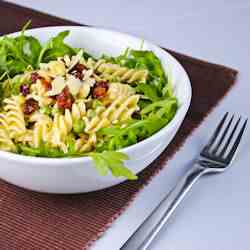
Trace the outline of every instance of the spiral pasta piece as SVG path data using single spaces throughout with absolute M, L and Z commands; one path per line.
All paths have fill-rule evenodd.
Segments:
M 67 135 L 71 130 L 72 128 L 73 123 L 71 115 L 69 111 L 67 109 L 65 112 L 65 115 L 55 114 L 52 125 L 51 136 L 51 142 L 53 146 L 57 146 L 61 148 L 64 152 L 67 152 L 67 148 L 64 142 Z
M 109 90 L 108 88 L 107 94 L 103 100 L 102 100 L 104 104 L 105 105 L 109 104 L 116 99 L 118 98 L 116 97 L 128 97 L 134 94 L 135 94 L 135 90 L 129 85 L 128 84 L 116 83 L 110 83 L 109 86 Z
M 14 143 L 9 136 L 8 131 L 2 126 L 0 126 L 0 148 L 1 150 L 14 152 L 16 151 L 16 147 Z
M 52 125 L 52 119 L 48 116 L 44 114 L 37 112 L 33 114 L 32 114 L 30 118 L 29 117 L 29 122 L 35 123 L 32 129 L 26 129 L 26 132 L 18 139 L 22 142 L 36 148 L 40 146 L 41 144 L 49 141 L 50 132 Z
M 105 112 L 105 108 L 103 107 L 98 107 L 95 112 L 97 114 L 91 119 L 89 119 L 85 121 L 86 126 L 85 128 L 85 132 L 88 133 L 92 133 L 97 131 L 102 128 L 107 127 L 111 124 L 111 121 L 107 118 L 109 117 L 104 117 L 103 114 Z
M 7 151 L 15 151 L 16 149 L 16 147 L 14 143 L 10 137 L 9 133 L 8 129 L 9 131 L 8 119 L 6 114 L 1 113 L 0 116 L 0 149 Z
M 89 58 L 86 63 L 86 67 L 87 67 L 94 70 L 98 73 L 101 74 L 101 78 L 112 81 L 112 80 L 116 79 L 122 82 L 126 82 L 130 83 L 137 82 L 144 82 L 147 80 L 148 72 L 147 70 L 141 69 L 130 69 L 126 67 L 121 66 L 117 64 L 108 63 L 103 59 L 101 59 L 97 61 L 95 61 L 91 58 Z
M 24 116 L 22 109 L 23 99 L 21 96 L 13 96 L 13 97 L 5 99 L 4 101 L 5 105 L 4 107 L 4 111 L 6 111 L 6 118 L 8 125 L 8 130 L 10 134 L 10 138 L 15 138 L 13 139 L 18 140 L 18 137 L 24 134 L 26 130 Z
M 98 72 L 101 73 L 104 78 L 108 80 L 117 79 L 118 79 L 123 82 L 133 83 L 134 82 L 145 82 L 147 78 L 147 74 L 148 74 L 147 70 L 143 70 L 131 69 L 114 64 L 108 63 L 103 63 L 105 64 L 101 64 L 97 69 Z
M 108 119 L 112 121 L 112 122 L 117 120 L 120 121 L 124 121 L 128 119 L 129 119 L 133 112 L 137 110 L 138 108 L 137 104 L 139 100 L 139 95 L 131 95 L 133 96 L 125 97 L 121 97 L 117 98 L 103 114 L 103 117 L 108 117 Z
M 74 103 L 72 106 L 72 110 L 66 109 L 64 115 L 58 113 L 56 114 L 55 115 L 52 123 L 50 136 L 49 140 L 52 144 L 52 145 L 60 147 L 64 152 L 67 152 L 67 147 L 65 143 L 66 136 L 70 133 L 73 127 L 73 122 L 76 120 L 81 119 L 85 115 L 86 111 L 85 103 L 82 101 L 78 103 Z M 47 133 L 45 126 L 44 128 L 40 128 L 39 132 L 42 133 L 43 130 L 44 132 L 45 137 Z
M 112 104 L 105 109 L 104 107 L 98 107 L 96 111 L 96 115 L 88 122 L 86 126 L 85 131 L 87 133 L 95 132 L 102 128 L 107 127 L 111 124 L 114 123 L 121 121 L 125 121 L 131 118 L 131 116 L 138 108 L 137 104 L 139 100 L 139 95 L 134 95 L 127 97 L 128 96 L 124 96 L 118 97 L 114 102 L 113 100 Z
M 44 121 L 37 122 L 34 127 L 33 134 L 33 139 L 32 143 L 34 147 L 38 147 L 42 144 L 41 143 L 49 142 L 50 140 L 50 136 L 51 136 L 50 132 L 52 127 L 52 121 L 48 120 L 42 120 Z
M 0 113 L 0 127 L 6 130 L 7 132 L 8 130 L 8 119 L 6 114 Z

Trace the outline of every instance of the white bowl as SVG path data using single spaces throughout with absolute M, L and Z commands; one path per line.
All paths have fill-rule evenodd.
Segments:
M 96 170 L 92 161 L 89 157 L 73 158 L 44 158 L 25 156 L 7 152 L 0 151 L 0 178 L 8 182 L 27 189 L 43 192 L 52 193 L 79 193 L 97 190 L 113 186 L 125 180 L 122 178 L 116 178 L 109 174 L 104 177 L 99 175 Z M 129 155 L 130 159 L 126 162 L 126 166 L 135 173 L 139 172 L 149 165 L 167 146 L 175 135 L 181 124 L 186 114 L 190 104 L 191 96 L 191 85 L 188 77 L 182 66 L 168 53 L 157 46 L 152 44 L 148 41 L 144 41 L 143 49 L 153 51 L 160 59 L 165 70 L 171 69 L 173 80 L 175 94 L 178 100 L 180 106 L 173 120 L 158 132 L 152 136 L 136 144 L 120 150 Z M 82 47 L 95 56 L 99 56 L 104 53 L 115 56 L 121 53 L 128 47 L 135 49 L 139 49 L 142 43 L 142 39 L 122 33 L 112 31 L 103 29 L 73 26 L 62 26 L 58 27 L 50 27 L 28 30 L 27 34 L 32 35 L 44 42 L 59 32 L 65 30 L 70 30 L 70 34 L 66 42 L 76 47 Z M 13 37 L 19 33 L 14 33 Z

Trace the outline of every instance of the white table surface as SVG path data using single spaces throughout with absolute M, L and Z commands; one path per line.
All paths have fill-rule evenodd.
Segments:
M 141 192 L 133 203 L 123 215 L 119 217 L 111 227 L 91 249 L 96 250 L 117 250 L 121 246 L 176 182 L 177 180 L 188 167 L 188 163 L 195 156 L 217 122 L 225 111 L 230 111 L 250 117 L 250 35 L 249 31 L 250 19 L 250 0 L 212 0 L 208 1 L 190 0 L 185 1 L 177 0 L 173 1 L 161 0 L 111 0 L 101 1 L 93 0 L 89 1 L 47 0 L 11 0 L 16 3 L 83 23 L 105 27 L 137 35 L 171 49 L 214 62 L 234 67 L 240 71 L 237 85 L 187 141 L 183 148 L 179 151 L 164 170 Z M 150 250 L 183 250 L 225 250 L 249 250 L 250 214 L 250 137 L 250 131 L 248 129 L 238 158 L 235 162 L 234 167 L 224 174 L 203 178 L 188 196 L 167 225 L 153 244 Z

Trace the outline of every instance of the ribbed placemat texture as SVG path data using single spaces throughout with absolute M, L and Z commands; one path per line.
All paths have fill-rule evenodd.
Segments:
M 125 182 L 117 186 L 101 191 L 79 195 L 53 195 L 41 194 L 24 190 L 0 180 L 0 250 L 43 250 L 50 249 L 81 250 L 89 248 L 93 242 L 98 238 L 125 209 L 131 202 L 140 189 L 162 168 L 167 166 L 166 161 L 178 150 L 185 140 L 202 121 L 205 117 L 218 102 L 228 91 L 235 81 L 237 72 L 232 69 L 198 60 L 172 51 L 169 51 L 183 66 L 187 71 L 192 83 L 193 94 L 191 106 L 187 115 L 179 131 L 172 142 L 164 152 L 149 166 L 140 174 L 138 182 Z M 25 8 L 4 2 L 0 1 L 0 34 L 4 34 L 20 30 L 21 26 L 31 18 L 33 27 L 60 25 L 80 25 L 76 23 L 51 16 Z

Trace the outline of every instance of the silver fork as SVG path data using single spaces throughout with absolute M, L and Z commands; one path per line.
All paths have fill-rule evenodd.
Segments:
M 234 118 L 233 114 L 228 122 L 227 121 L 228 113 L 226 113 L 218 125 L 214 133 L 208 143 L 203 149 L 191 168 L 182 178 L 172 190 L 162 201 L 159 205 L 120 249 L 121 250 L 147 250 L 159 232 L 169 219 L 175 209 L 180 203 L 196 181 L 203 175 L 211 173 L 220 173 L 227 169 L 232 162 L 237 152 L 239 144 L 247 124 L 247 118 L 244 122 L 240 129 L 238 129 L 239 125 L 241 122 L 241 118 L 238 119 L 233 127 L 232 126 Z M 236 134 L 237 129 L 240 131 Z

